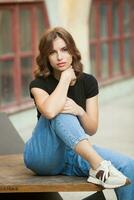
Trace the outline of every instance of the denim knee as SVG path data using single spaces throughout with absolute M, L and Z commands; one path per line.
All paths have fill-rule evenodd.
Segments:
M 51 125 L 55 132 L 64 143 L 68 146 L 73 149 L 75 149 L 76 144 L 82 140 L 86 139 L 87 140 L 88 140 L 88 136 L 85 132 L 80 123 L 78 119 L 75 115 L 67 114 L 58 114 L 56 117 L 51 120 Z

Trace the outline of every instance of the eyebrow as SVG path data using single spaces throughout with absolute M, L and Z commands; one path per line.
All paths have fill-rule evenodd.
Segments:
M 61 49 L 67 48 L 67 47 L 67 45 L 60 48 Z M 55 51 L 57 50 L 53 49 L 51 50 Z

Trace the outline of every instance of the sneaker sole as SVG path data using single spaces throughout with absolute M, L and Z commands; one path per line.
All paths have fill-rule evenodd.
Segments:
M 110 189 L 112 189 L 120 187 L 126 185 L 126 184 L 115 185 L 111 185 L 104 183 L 100 180 L 92 177 L 91 176 L 87 179 L 87 183 L 88 182 L 95 184 L 100 185 L 105 188 Z

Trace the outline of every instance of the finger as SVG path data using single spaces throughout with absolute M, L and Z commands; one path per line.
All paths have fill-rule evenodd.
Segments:
M 65 114 L 69 113 L 67 114 L 73 114 L 69 111 L 61 111 L 61 113 L 67 113 Z
M 69 101 L 71 100 L 68 96 L 66 100 Z

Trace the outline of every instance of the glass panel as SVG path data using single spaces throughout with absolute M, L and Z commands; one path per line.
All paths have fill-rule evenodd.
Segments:
M 113 74 L 118 74 L 116 73 L 120 72 L 120 57 L 119 42 L 118 41 L 114 41 L 112 44 L 112 53 L 113 67 Z
M 131 64 L 131 39 L 126 39 L 124 42 L 124 53 L 125 59 L 124 60 L 125 62 L 124 63 L 125 71 L 130 71 L 131 67 L 132 67 Z
M 108 76 L 108 66 L 109 68 L 108 61 L 108 45 L 105 43 L 101 45 L 101 77 L 103 78 L 107 78 Z
M 5 105 L 10 103 L 14 101 L 15 99 L 14 91 L 13 78 L 13 61 L 0 61 L 0 105 Z
M 31 19 L 30 10 L 26 10 L 22 9 L 20 11 L 20 41 L 21 51 L 24 51 L 31 50 L 31 36 L 32 34 L 31 29 L 32 31 L 31 24 Z
M 123 26 L 124 32 L 125 34 L 129 34 L 130 32 L 131 25 L 130 22 L 130 6 L 128 2 L 128 0 L 124 0 L 124 11 Z
M 45 29 L 45 21 L 43 13 L 43 10 L 39 7 L 36 8 L 37 18 L 37 23 L 38 29 L 37 27 L 38 35 L 39 40 L 42 35 Z
M 91 73 L 95 75 L 96 75 L 96 46 L 94 45 L 90 45 L 90 54 L 91 68 Z
M 21 76 L 22 88 L 21 95 L 24 97 L 29 97 L 29 84 L 32 79 L 32 58 L 22 58 L 21 61 Z
M 96 7 L 94 6 L 92 6 L 90 14 L 90 37 L 91 39 L 96 38 L 96 28 L 95 30 L 96 24 L 96 19 L 95 21 L 96 17 Z
M 112 20 L 113 34 L 115 35 L 119 35 L 119 20 L 118 22 L 119 18 L 118 16 L 119 10 L 119 3 L 117 2 L 113 2 L 112 5 Z
M 130 23 L 131 29 L 131 34 L 134 34 L 134 22 L 133 24 L 134 20 L 134 0 L 132 4 L 132 1 L 130 5 L 130 10 L 131 20 L 130 18 L 131 23 L 130 21 L 131 25 Z
M 105 4 L 101 3 L 99 10 L 100 18 L 100 35 L 103 36 L 103 37 L 108 35 L 108 29 L 107 31 L 108 23 L 107 19 L 108 17 L 108 6 Z
M 1 11 L 0 9 L 0 55 L 10 53 L 12 52 L 12 36 L 11 32 L 12 34 L 11 18 L 11 12 L 8 10 L 3 10 Z

